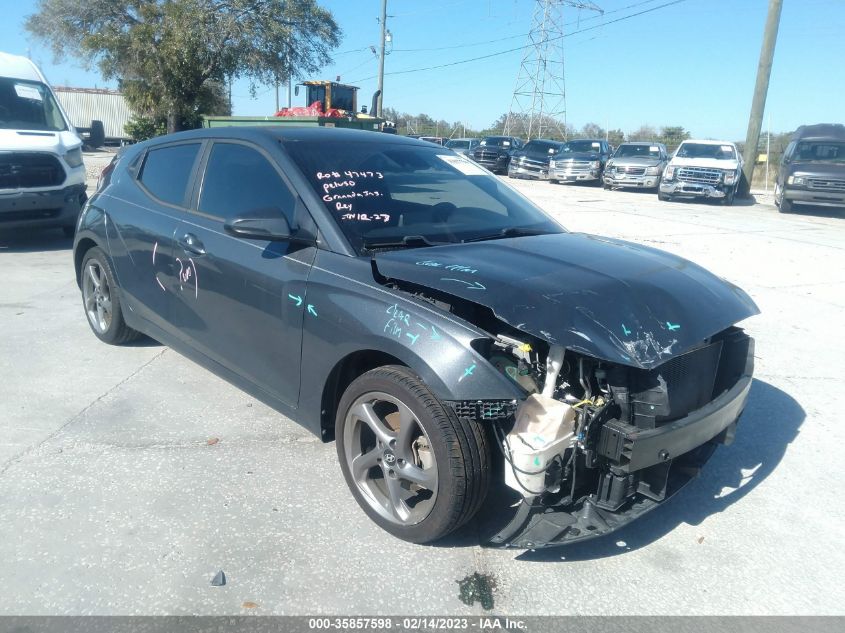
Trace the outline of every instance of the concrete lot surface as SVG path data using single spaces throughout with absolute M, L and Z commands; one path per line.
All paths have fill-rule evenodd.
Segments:
M 744 287 L 763 311 L 744 324 L 757 340 L 757 377 L 734 445 L 720 448 L 699 479 L 663 507 L 610 537 L 547 552 L 504 551 L 479 548 L 474 524 L 439 546 L 416 546 L 394 539 L 371 523 L 356 505 L 343 480 L 332 443 L 325 445 L 300 428 L 172 351 L 149 340 L 123 349 L 100 344 L 86 324 L 71 264 L 70 241 L 53 232 L 0 235 L 0 526 L 1 614 L 482 614 L 482 606 L 461 603 L 457 582 L 476 572 L 494 579 L 494 612 L 509 614 L 845 614 L 842 484 L 845 394 L 845 217 L 823 212 L 783 216 L 768 204 L 733 206 L 659 201 L 651 194 L 518 181 L 517 187 L 571 229 L 622 238 L 679 253 Z M 222 569 L 228 584 L 215 588 L 209 581 Z

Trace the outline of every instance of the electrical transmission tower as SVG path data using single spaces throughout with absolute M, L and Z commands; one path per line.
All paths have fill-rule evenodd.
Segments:
M 510 109 L 506 120 L 504 134 L 520 136 L 528 140 L 549 135 L 566 138 L 566 107 L 564 73 L 564 33 L 563 5 L 604 13 L 594 2 L 574 0 L 534 0 L 534 10 L 531 27 L 514 90 Z

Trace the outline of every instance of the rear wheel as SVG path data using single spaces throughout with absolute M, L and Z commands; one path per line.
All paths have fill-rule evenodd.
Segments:
M 139 333 L 126 325 L 122 315 L 121 293 L 104 252 L 99 247 L 93 247 L 87 251 L 83 259 L 81 271 L 81 285 L 84 310 L 90 326 L 95 335 L 104 342 L 117 345 L 125 343 L 138 337 Z
M 490 454 L 485 433 L 477 422 L 458 418 L 438 401 L 425 384 L 406 367 L 386 366 L 369 371 L 352 382 L 341 399 L 336 418 L 337 451 L 344 476 L 355 499 L 368 516 L 383 529 L 404 540 L 419 543 L 433 542 L 453 531 L 472 517 L 483 502 L 488 487 Z

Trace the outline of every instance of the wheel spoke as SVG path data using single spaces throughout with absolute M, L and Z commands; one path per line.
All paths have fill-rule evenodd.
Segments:
M 414 430 L 417 428 L 418 422 L 410 409 L 404 406 L 399 406 L 400 427 L 396 441 L 395 451 L 397 456 L 409 462 L 413 461 L 411 450 L 411 442 Z
M 97 305 L 97 313 L 99 325 L 102 330 L 106 329 L 105 313 L 102 305 Z
M 371 468 L 377 465 L 377 460 L 381 452 L 378 448 L 374 448 L 369 451 L 359 455 L 352 460 L 351 465 L 351 471 L 354 478 L 358 481 L 363 481 Z
M 353 416 L 367 425 L 381 442 L 386 445 L 396 437 L 379 417 L 370 403 L 364 402 L 355 407 L 351 412 Z
M 104 296 L 102 300 L 102 307 L 106 313 L 110 315 L 111 314 L 112 306 L 111 302 L 109 298 Z
M 99 289 L 100 283 L 99 277 L 96 273 L 94 269 L 94 264 L 88 264 L 87 271 L 89 276 L 93 284 L 95 289 Z
M 85 307 L 87 311 L 92 312 L 95 308 L 95 299 L 93 293 L 86 291 L 84 294 Z
M 385 480 L 387 485 L 389 497 L 390 510 L 395 517 L 401 521 L 407 521 L 410 516 L 410 510 L 406 504 L 403 495 L 404 491 L 398 479 L 386 475 Z
M 398 472 L 399 477 L 429 490 L 435 491 L 437 480 L 436 472 L 432 469 L 423 469 L 411 464 L 406 463 L 406 465 L 400 468 Z

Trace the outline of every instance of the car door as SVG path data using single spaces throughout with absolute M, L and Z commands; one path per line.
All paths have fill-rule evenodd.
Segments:
M 171 300 L 177 287 L 175 274 L 174 238 L 177 227 L 186 213 L 190 197 L 189 184 L 200 157 L 202 141 L 195 141 L 153 146 L 134 160 L 126 174 L 126 180 L 109 189 L 106 206 L 109 214 L 109 248 L 121 288 L 129 307 L 144 319 L 169 333 L 173 331 L 170 315 Z
M 285 216 L 292 228 L 304 223 L 307 212 L 287 180 L 269 154 L 257 146 L 234 140 L 216 140 L 208 145 L 200 167 L 201 177 L 195 188 L 196 209 L 177 228 L 175 264 L 180 288 L 173 306 L 183 340 L 207 357 L 241 376 L 286 404 L 295 406 L 298 398 L 303 318 L 317 318 L 316 309 L 307 302 L 306 283 L 316 251 L 315 247 L 287 241 L 271 241 L 236 237 L 225 230 L 226 223 L 255 211 L 271 209 Z

